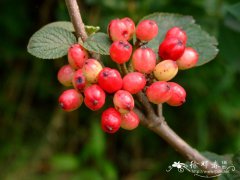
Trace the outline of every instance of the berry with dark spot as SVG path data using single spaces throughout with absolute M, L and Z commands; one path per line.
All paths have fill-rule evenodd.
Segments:
M 114 105 L 116 109 L 117 110 L 122 114 L 128 113 L 130 111 L 134 108 L 134 100 L 131 94 L 127 91 L 123 90 L 121 90 L 117 91 L 114 95 L 113 100 Z
M 69 64 L 75 69 L 78 69 L 83 67 L 85 60 L 87 60 L 89 56 L 87 51 L 79 44 L 75 44 L 71 46 L 68 50 L 68 60 Z
M 178 71 L 178 67 L 176 63 L 176 61 L 170 60 L 165 60 L 160 62 L 156 65 L 156 66 L 153 72 L 155 77 L 156 77 L 157 80 L 162 81 L 168 81 L 175 77 Z
M 121 117 L 120 113 L 115 109 L 113 108 L 109 108 L 107 109 L 102 113 L 101 120 L 101 126 L 103 130 L 104 131 L 108 133 L 114 133 L 119 130 L 121 123 Z
M 105 100 L 106 96 L 105 93 L 99 85 L 95 84 L 93 85 L 92 85 L 88 87 L 84 90 L 84 102 L 86 106 L 90 109 L 94 111 L 98 110 L 105 104 Z
M 72 79 L 72 83 L 75 89 L 79 90 L 77 91 L 82 91 L 85 87 L 87 83 L 85 76 L 83 74 L 82 69 L 78 69 L 74 74 L 73 78 Z
M 187 41 L 187 36 L 186 32 L 179 27 L 175 26 L 176 27 L 173 27 L 167 31 L 165 38 L 168 38 L 173 37 L 179 39 L 183 42 L 184 45 L 186 45 Z
M 59 97 L 59 104 L 64 111 L 71 111 L 75 110 L 80 107 L 83 101 L 83 97 L 82 94 L 77 91 L 78 90 L 72 89 L 67 89 L 69 90 L 65 90 Z
M 116 41 L 112 43 L 109 50 L 111 59 L 115 62 L 119 64 L 122 64 L 126 62 L 130 59 L 132 52 L 132 45 L 126 41 Z
M 85 77 L 88 83 L 97 83 L 98 74 L 99 74 L 102 69 L 102 65 L 95 59 L 87 59 L 84 64 L 82 70 Z
M 132 19 L 131 19 L 127 17 L 123 18 L 121 20 L 126 26 L 128 30 L 129 36 L 130 36 L 129 38 L 130 40 L 135 32 L 135 24 Z
M 122 19 L 115 19 L 110 22 L 108 26 L 108 32 L 109 36 L 112 41 L 121 41 L 119 40 L 125 41 L 129 41 L 132 37 L 134 33 L 135 29 L 135 24 L 134 26 L 133 20 L 131 23 L 128 19 L 132 20 L 129 18 L 124 18 Z
M 185 47 L 184 43 L 180 39 L 171 37 L 163 40 L 163 41 L 159 46 L 159 53 L 158 51 L 160 58 L 162 58 L 164 60 L 175 60 L 175 61 L 181 57 L 184 51 Z
M 98 83 L 102 89 L 109 93 L 113 93 L 121 89 L 123 84 L 122 79 L 120 73 L 115 69 L 113 69 L 106 67 L 102 69 L 98 76 Z

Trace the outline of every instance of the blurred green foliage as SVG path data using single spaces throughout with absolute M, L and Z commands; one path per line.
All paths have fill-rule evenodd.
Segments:
M 62 89 L 61 85 L 57 82 L 56 74 L 59 67 L 66 63 L 66 58 L 52 61 L 37 59 L 27 53 L 26 48 L 30 36 L 43 25 L 58 20 L 69 20 L 64 1 L 51 0 L 37 1 L 26 0 L 22 1 L 14 1 L 0 0 L 0 15 L 1 19 L 0 28 L 1 39 L 0 44 L 1 59 L 0 64 L 1 85 L 0 92 L 0 179 L 71 179 L 96 180 L 107 179 L 111 180 L 118 179 L 130 180 L 135 179 L 145 180 L 152 179 L 198 179 L 192 175 L 187 173 L 180 174 L 176 171 L 166 172 L 167 167 L 175 161 L 186 161 L 154 133 L 142 127 L 130 132 L 122 130 L 113 135 L 108 135 L 102 132 L 99 125 L 99 121 L 101 112 L 93 113 L 84 107 L 73 113 L 62 112 L 57 106 L 57 99 Z M 240 86 L 239 82 L 240 74 L 240 6 L 237 0 L 201 0 L 197 1 L 181 0 L 122 0 L 87 0 L 79 2 L 85 24 L 100 26 L 102 31 L 106 32 L 108 21 L 114 18 L 128 16 L 133 18 L 136 22 L 144 16 L 154 12 L 168 12 L 192 15 L 203 28 L 218 39 L 220 52 L 215 60 L 206 65 L 186 71 L 181 71 L 174 81 L 178 82 L 183 85 L 188 93 L 186 104 L 179 108 L 171 107 L 164 105 L 164 114 L 169 125 L 190 144 L 201 151 L 210 151 L 220 154 L 231 154 L 237 152 L 240 148 Z

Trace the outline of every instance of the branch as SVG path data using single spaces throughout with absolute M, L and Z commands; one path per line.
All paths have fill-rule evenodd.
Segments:
M 68 11 L 75 30 L 76 32 L 77 37 L 80 37 L 84 43 L 84 40 L 85 42 L 88 36 L 85 30 L 85 26 L 83 22 L 81 17 L 79 8 L 77 2 L 77 0 L 65 0 Z
M 163 112 L 162 107 L 163 109 L 162 104 L 158 104 L 157 107 L 157 111 L 158 115 L 157 113 L 158 117 L 162 117 L 163 115 L 162 110 Z
M 153 131 L 165 140 L 171 146 L 179 153 L 184 157 L 191 162 L 192 161 L 197 164 L 200 169 L 206 172 L 206 173 L 209 177 L 214 176 L 221 174 L 222 170 L 220 166 L 216 168 L 214 168 L 214 164 L 210 160 L 206 158 L 202 155 L 195 149 L 194 149 L 188 144 L 171 129 L 164 120 L 164 118 L 158 117 L 160 123 L 159 123 L 154 126 L 152 126 L 152 119 L 147 119 L 146 117 L 139 109 L 135 108 L 134 110 L 138 115 L 141 121 L 141 124 Z M 203 166 L 201 166 L 202 161 L 208 162 L 208 166 L 207 167 Z
M 65 0 L 66 4 L 72 24 L 73 24 L 76 34 L 79 39 L 80 37 L 82 41 L 85 42 L 88 37 L 87 32 L 86 32 L 84 23 L 83 23 L 79 7 L 77 1 L 78 0 Z M 102 61 L 100 59 L 100 54 L 95 53 L 91 52 L 93 53 L 90 53 L 92 57 L 96 59 L 103 65 Z
M 152 106 L 143 92 L 142 91 L 136 94 L 136 96 L 137 100 L 142 104 L 145 110 L 147 115 L 148 115 L 148 118 L 154 120 L 152 121 L 157 121 L 155 120 L 159 121 L 159 118 L 156 118 L 156 116 Z

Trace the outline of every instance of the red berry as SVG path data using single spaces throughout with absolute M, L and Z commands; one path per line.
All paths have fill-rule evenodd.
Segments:
M 121 127 L 124 129 L 128 130 L 132 130 L 136 128 L 137 127 L 138 127 L 140 121 L 138 116 L 135 112 L 131 111 L 129 113 L 125 114 L 121 114 Z
M 151 20 L 144 20 L 142 21 L 137 25 L 136 30 L 136 35 L 139 40 L 145 41 L 149 41 L 153 39 L 153 38 L 157 36 L 158 32 L 158 26 L 155 21 Z
M 178 67 L 176 63 L 176 61 L 168 60 L 164 60 L 157 64 L 154 70 L 154 76 L 160 81 L 168 81 L 175 77 L 178 71 Z
M 113 108 L 109 108 L 107 109 L 102 113 L 101 122 L 101 126 L 104 131 L 108 133 L 114 133 L 120 128 L 121 122 L 121 116 L 119 112 L 115 109 Z
M 85 76 L 88 83 L 97 83 L 97 79 L 99 74 L 102 69 L 102 65 L 95 59 L 87 59 L 84 64 L 82 69 L 84 76 Z
M 99 74 L 98 79 L 98 83 L 102 89 L 109 93 L 113 93 L 122 88 L 122 79 L 120 73 L 115 69 L 113 69 L 105 67 L 106 68 L 103 68 Z
M 139 48 L 135 50 L 133 54 L 132 59 L 133 68 L 138 71 L 142 73 L 150 74 L 154 69 L 156 65 L 156 56 L 152 49 L 147 47 L 142 46 L 142 47 Z
M 190 47 L 186 47 L 184 52 L 182 56 L 176 61 L 179 68 L 179 69 L 183 70 L 191 68 L 195 66 L 196 66 L 196 65 L 198 61 L 199 56 L 196 50 Z
M 147 96 L 149 101 L 155 104 L 158 104 L 163 103 L 170 99 L 172 92 L 170 86 L 167 82 L 163 81 L 157 81 L 152 84 L 147 88 L 146 93 Z
M 177 38 L 172 38 L 166 38 L 159 46 L 159 56 L 164 60 L 168 59 L 172 60 L 176 60 L 180 58 L 184 52 L 185 46 L 181 40 Z
M 179 27 L 176 27 L 176 26 L 172 28 L 167 31 L 165 38 L 168 38 L 173 37 L 179 39 L 180 39 L 183 43 L 185 46 L 187 41 L 187 36 L 186 32 Z
M 128 74 L 124 76 L 123 81 L 123 89 L 131 93 L 131 94 L 135 94 L 139 92 L 144 88 L 146 84 L 146 80 L 145 76 L 141 73 L 137 72 L 131 72 L 133 73 L 128 73 Z
M 124 18 L 120 20 L 127 26 L 125 27 L 127 27 L 130 38 L 130 40 L 135 32 L 135 24 L 132 19 L 131 19 L 127 17 Z
M 121 114 L 127 113 L 133 109 L 134 107 L 134 100 L 131 94 L 127 91 L 123 90 L 121 90 L 117 91 L 114 95 L 113 100 L 114 105 L 116 109 L 117 110 L 121 113 L 123 113 Z
M 89 56 L 87 51 L 79 44 L 75 44 L 71 46 L 68 50 L 68 61 L 71 66 L 75 69 L 78 69 L 83 67 L 84 63 L 84 61 L 88 59 Z
M 178 84 L 174 82 L 168 82 L 168 83 L 171 87 L 172 91 L 172 95 L 168 101 L 167 100 L 167 104 L 171 105 L 172 106 L 178 106 L 182 105 L 185 101 L 186 96 L 186 92 L 183 87 Z
M 129 21 L 128 23 L 127 19 L 123 18 L 124 19 L 115 19 L 110 22 L 108 26 L 108 32 L 109 36 L 112 40 L 113 41 L 118 41 L 122 40 L 123 41 L 127 41 L 131 39 L 133 35 L 134 31 L 133 30 L 133 21 L 131 22 Z M 129 17 L 128 19 L 130 19 Z
M 126 62 L 130 59 L 132 52 L 132 45 L 126 41 L 115 41 L 115 43 L 114 41 L 110 47 L 110 51 L 109 49 L 111 59 L 115 62 L 119 64 L 122 64 Z
M 75 71 L 74 70 L 70 65 L 65 65 L 61 67 L 58 72 L 57 76 L 58 80 L 62 85 L 67 86 L 71 86 L 72 84 L 72 78 Z
M 85 105 L 90 109 L 94 111 L 97 110 L 98 110 L 105 104 L 105 100 L 106 96 L 105 93 L 100 86 L 95 84 L 96 85 L 92 85 L 88 87 L 84 90 L 84 97 L 85 95 L 84 101 Z
M 80 69 L 78 69 L 74 74 L 73 78 L 72 79 L 72 83 L 75 89 L 79 90 L 80 91 L 81 91 L 85 88 L 86 84 L 87 83 L 84 75 L 83 74 L 82 70 Z
M 67 111 L 71 111 L 75 110 L 80 107 L 83 101 L 83 97 L 77 90 L 73 89 L 67 89 L 69 90 L 65 90 L 59 97 L 59 104 L 63 110 Z

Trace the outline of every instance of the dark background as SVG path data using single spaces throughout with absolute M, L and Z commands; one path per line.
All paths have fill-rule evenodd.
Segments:
M 70 113 L 63 112 L 57 105 L 57 99 L 63 88 L 57 81 L 56 74 L 60 66 L 67 63 L 66 58 L 55 60 L 44 60 L 38 59 L 28 54 L 26 49 L 28 40 L 34 32 L 47 23 L 59 20 L 69 20 L 68 14 L 64 1 L 50 0 L 27 0 L 21 1 L 1 0 L 0 5 L 0 131 L 0 179 L 82 179 L 86 180 L 117 179 L 129 180 L 134 179 L 146 180 L 151 179 L 198 179 L 187 172 L 180 174 L 175 168 L 167 174 L 166 169 L 175 161 L 186 161 L 179 155 L 159 137 L 144 127 L 140 127 L 130 132 L 122 130 L 113 135 L 108 135 L 102 132 L 99 125 L 101 112 L 93 113 L 83 106 L 77 111 Z M 234 4 L 239 1 L 215 0 L 210 1 L 206 0 L 199 1 L 181 0 L 122 0 L 86 0 L 79 2 L 85 24 L 101 26 L 101 31 L 106 32 L 107 23 L 113 18 L 129 16 L 136 22 L 144 16 L 157 11 L 162 12 L 180 13 L 193 16 L 202 28 L 218 39 L 220 52 L 215 59 L 206 65 L 186 71 L 181 71 L 174 80 L 182 85 L 187 91 L 187 102 L 181 107 L 177 108 L 164 105 L 164 114 L 169 125 L 191 145 L 201 151 L 210 151 L 220 154 L 234 154 L 240 149 L 240 47 L 240 9 L 236 10 Z

